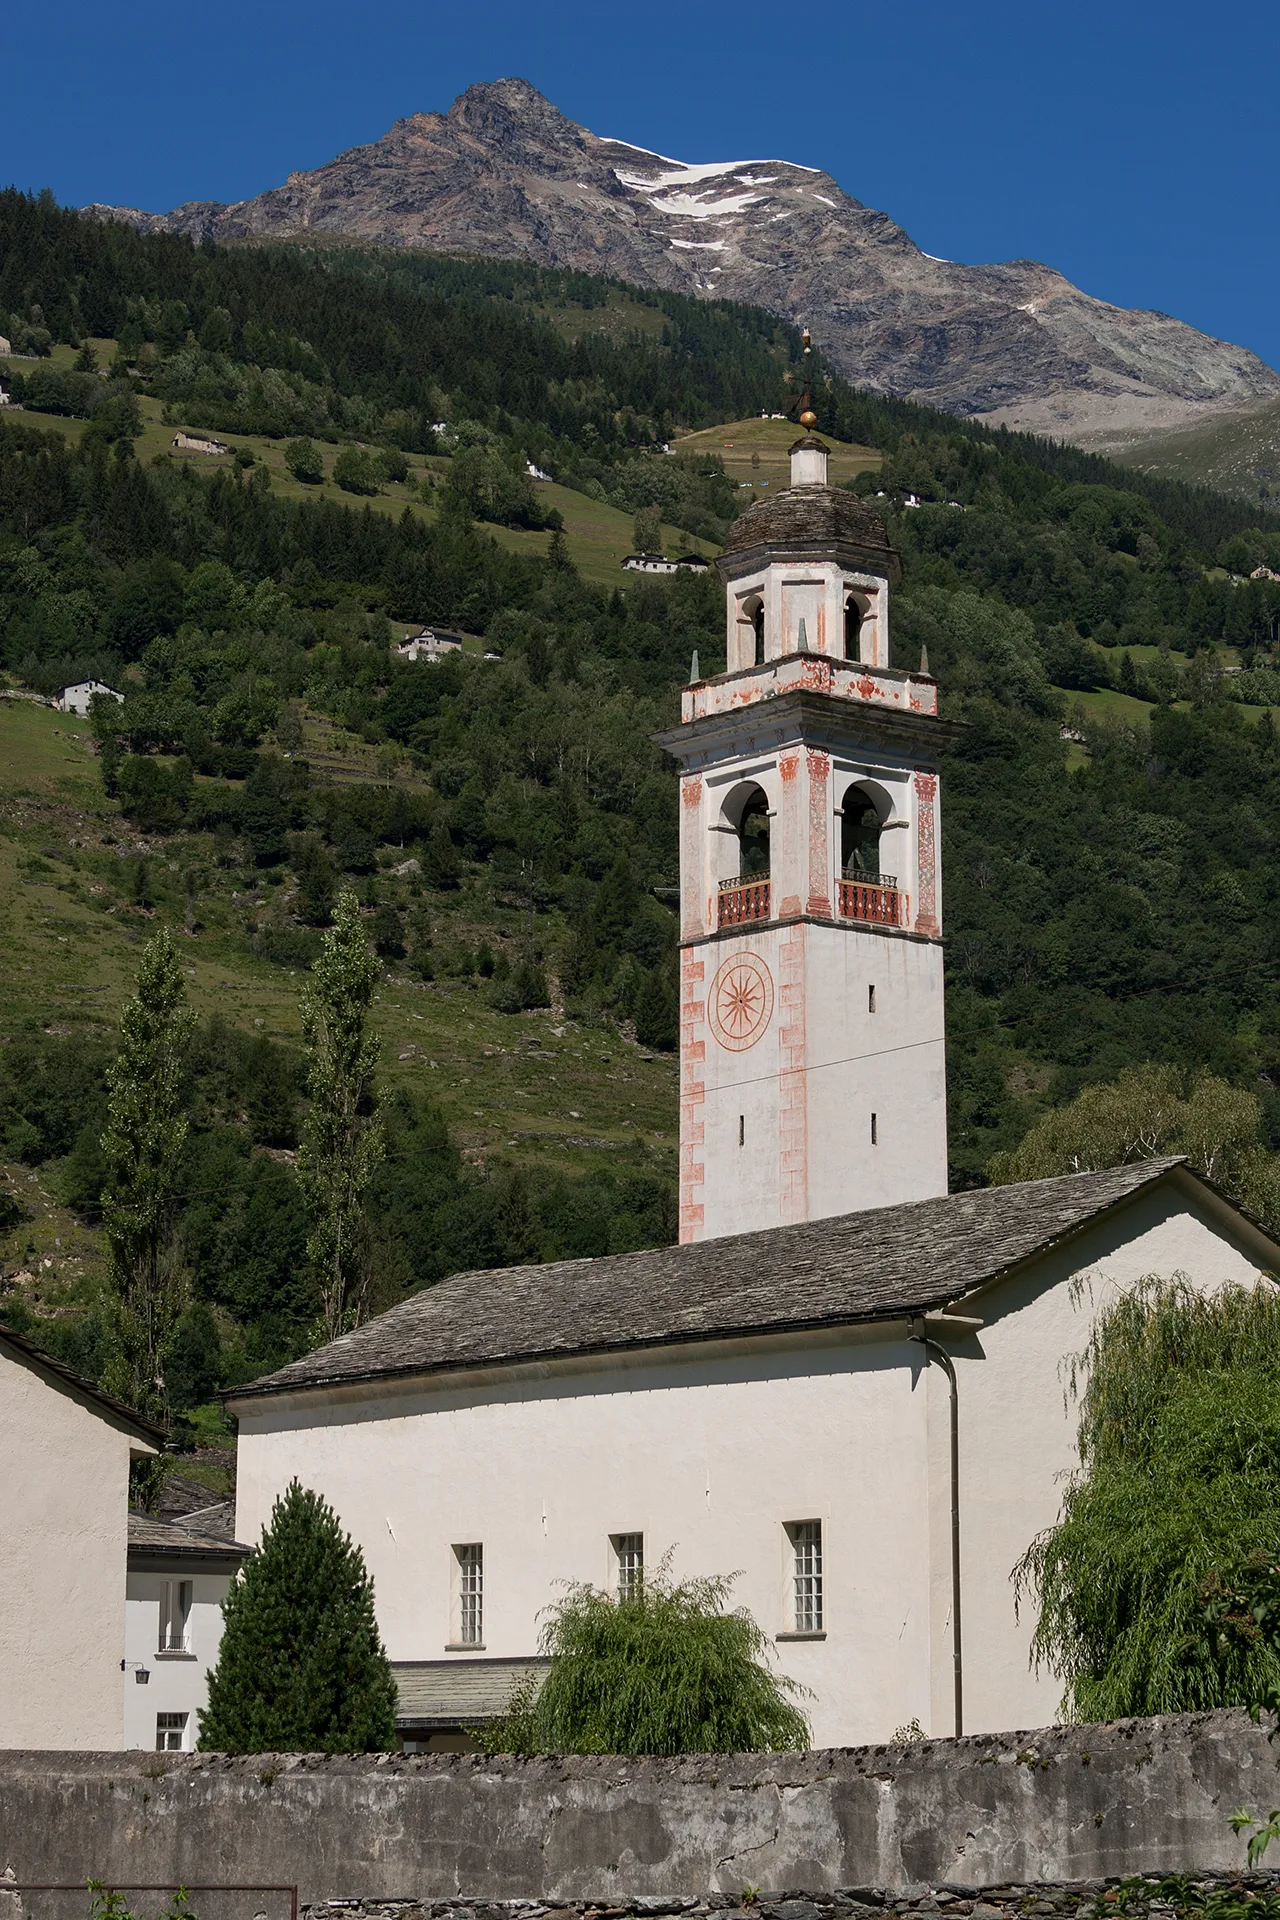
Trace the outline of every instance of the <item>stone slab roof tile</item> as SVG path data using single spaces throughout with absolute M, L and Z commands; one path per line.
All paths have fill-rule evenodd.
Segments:
M 402 1727 L 473 1725 L 505 1714 L 514 1688 L 528 1677 L 544 1672 L 547 1660 L 533 1657 L 497 1659 L 463 1658 L 453 1662 L 392 1662 L 398 1697 L 397 1724 Z
M 230 1403 L 240 1398 L 370 1380 L 665 1345 L 687 1341 L 828 1327 L 914 1315 L 955 1301 L 1062 1238 L 1185 1162 L 1162 1158 L 1110 1170 L 980 1190 L 654 1251 L 455 1274 L 316 1351 L 225 1397 Z
M 208 1556 L 214 1554 L 237 1561 L 247 1556 L 251 1549 L 237 1542 L 216 1526 L 202 1526 L 130 1509 L 128 1516 L 128 1546 L 131 1551 Z M 214 1511 L 221 1517 L 221 1509 Z M 193 1522 L 201 1516 L 192 1516 Z
M 868 504 L 844 487 L 805 486 L 793 488 L 753 503 L 726 531 L 722 561 L 731 565 L 733 556 L 763 548 L 804 551 L 821 550 L 825 555 L 847 548 L 864 557 L 868 570 L 889 577 L 895 584 L 901 575 L 900 556 L 889 545 L 883 520 Z

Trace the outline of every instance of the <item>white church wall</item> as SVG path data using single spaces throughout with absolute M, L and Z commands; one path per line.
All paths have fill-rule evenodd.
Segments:
M 563 1592 L 564 1580 L 610 1581 L 610 1535 L 640 1530 L 649 1566 L 669 1547 L 676 1576 L 742 1571 L 732 1593 L 773 1637 L 790 1626 L 786 1524 L 818 1518 L 824 1531 L 825 1639 L 776 1642 L 781 1669 L 815 1690 L 807 1704 L 817 1745 L 888 1738 L 896 1726 L 929 1715 L 928 1546 L 924 1408 L 916 1389 L 920 1353 L 898 1336 L 871 1331 L 764 1351 L 740 1347 L 645 1363 L 629 1359 L 462 1387 L 411 1385 L 398 1392 L 306 1398 L 291 1409 L 273 1400 L 239 1405 L 237 1535 L 255 1542 L 275 1500 L 294 1475 L 328 1499 L 363 1550 L 375 1581 L 379 1623 L 393 1660 L 434 1660 L 449 1657 L 452 1548 L 473 1541 L 484 1545 L 484 1657 L 528 1654 L 536 1649 L 539 1612 Z
M 1078 1407 L 1068 1400 L 1067 1364 L 1085 1346 L 1096 1317 L 1106 1304 L 1146 1274 L 1183 1274 L 1208 1291 L 1228 1283 L 1250 1284 L 1257 1278 L 1259 1250 L 1209 1214 L 1203 1203 L 1165 1182 L 1099 1222 L 1088 1233 L 1043 1257 L 1027 1274 L 999 1283 L 974 1298 L 973 1310 L 987 1319 L 977 1339 L 954 1344 L 959 1388 L 962 1502 L 964 1659 L 967 1733 L 1046 1725 L 1057 1719 L 1062 1687 L 1056 1676 L 1031 1671 L 1029 1653 L 1037 1612 L 1031 1599 L 1016 1618 L 1011 1570 L 1036 1535 L 1058 1519 L 1065 1475 L 1077 1468 Z M 930 1384 L 933 1565 L 940 1567 L 949 1525 L 945 1381 L 935 1368 Z M 935 1603 L 934 1725 L 946 1732 L 950 1681 L 943 1634 Z

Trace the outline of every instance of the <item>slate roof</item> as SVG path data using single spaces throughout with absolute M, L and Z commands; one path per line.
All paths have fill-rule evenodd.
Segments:
M 23 1357 L 37 1370 L 52 1378 L 53 1383 L 94 1404 L 96 1408 L 137 1437 L 157 1447 L 162 1446 L 167 1438 L 165 1429 L 85 1379 L 60 1360 L 46 1352 L 8 1326 L 0 1326 L 0 1345 L 6 1345 Z
M 867 570 L 886 577 L 896 584 L 902 575 L 899 553 L 889 546 L 883 522 L 871 507 L 845 488 L 802 485 L 753 503 L 728 529 L 719 569 L 726 577 L 735 570 L 732 557 L 765 548 L 800 554 L 821 553 L 823 557 L 848 556 L 863 563 Z
M 212 1524 L 195 1525 L 203 1516 L 193 1515 L 186 1521 L 166 1518 L 132 1509 L 128 1515 L 128 1546 L 131 1552 L 205 1558 L 216 1556 L 238 1563 L 250 1553 L 251 1549 L 235 1541 L 229 1531 L 223 1531 L 218 1523 L 224 1509 L 220 1507 L 211 1509 Z
M 229 1400 L 313 1387 L 754 1334 L 829 1327 L 915 1315 L 958 1300 L 1186 1163 L 1176 1158 L 1153 1160 L 1104 1171 L 986 1189 L 658 1250 L 459 1274 L 415 1295 L 349 1334 L 224 1398 Z
M 426 1728 L 476 1725 L 506 1713 L 513 1688 L 528 1676 L 543 1673 L 548 1663 L 544 1658 L 477 1659 L 470 1657 L 451 1662 L 391 1662 L 398 1693 L 397 1726 Z

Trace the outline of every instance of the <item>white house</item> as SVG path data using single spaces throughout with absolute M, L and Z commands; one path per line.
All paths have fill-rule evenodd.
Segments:
M 735 1594 L 772 1638 L 780 1668 L 804 1685 L 816 1744 L 879 1742 L 915 1720 L 930 1734 L 1036 1727 L 1056 1718 L 1059 1684 L 1030 1666 L 1031 1609 L 1016 1612 L 1012 1568 L 1059 1511 L 1063 1476 L 1075 1463 L 1076 1409 L 1064 1392 L 1063 1360 L 1084 1348 L 1098 1307 L 1145 1275 L 1182 1273 L 1206 1290 L 1280 1269 L 1280 1247 L 1177 1159 L 957 1195 L 947 1193 L 938 753 L 949 735 L 932 678 L 893 667 L 888 622 L 899 565 L 873 509 L 826 482 L 826 447 L 807 436 L 792 449 L 792 488 L 748 508 L 726 539 L 727 671 L 684 689 L 681 725 L 662 740 L 681 766 L 680 1245 L 655 1251 L 455 1276 L 228 1399 L 239 1422 L 237 1536 L 253 1543 L 292 1477 L 330 1500 L 373 1572 L 379 1623 L 398 1676 L 406 1741 L 461 1745 L 538 1654 L 539 1617 L 570 1579 L 621 1588 L 668 1553 L 676 1576 L 738 1572 Z
M 692 552 L 687 552 L 675 558 L 668 558 L 661 554 L 635 553 L 626 556 L 621 563 L 623 570 L 654 575 L 672 575 L 683 571 L 700 572 L 708 571 L 710 563 L 702 556 Z
M 113 700 L 123 704 L 125 696 L 105 683 L 91 679 L 64 688 L 54 703 L 58 710 L 85 716 L 89 713 L 92 701 L 96 697 Z
M 128 1560 L 124 1652 L 124 1746 L 129 1749 L 193 1751 L 198 1734 L 198 1714 L 207 1705 L 208 1673 L 216 1663 L 222 1628 L 221 1604 L 248 1551 L 199 1512 L 179 1519 L 130 1512 L 128 1523 Z
M 128 1488 L 131 1460 L 155 1455 L 165 1438 L 160 1431 L 7 1328 L 0 1327 L 0 1451 L 5 1473 L 4 1516 L 0 1542 L 0 1743 L 8 1747 L 88 1750 L 122 1747 L 121 1655 L 125 1637 Z
M 195 452 L 207 455 L 224 455 L 230 450 L 227 444 L 223 443 L 210 433 L 200 430 L 179 430 L 173 438 L 172 445 L 176 450 Z
M 393 650 L 397 657 L 412 663 L 423 661 L 437 664 L 441 659 L 463 651 L 463 636 L 449 631 L 425 627 L 415 635 L 407 635 L 403 641 L 395 645 Z

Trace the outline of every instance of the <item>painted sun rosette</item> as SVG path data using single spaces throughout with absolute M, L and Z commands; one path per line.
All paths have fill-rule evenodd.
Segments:
M 734 1052 L 747 1050 L 761 1038 L 768 1026 L 774 1006 L 774 985 L 768 966 L 755 954 L 745 953 L 726 958 L 715 974 L 708 999 L 708 1017 L 712 1032 L 721 1047 Z

